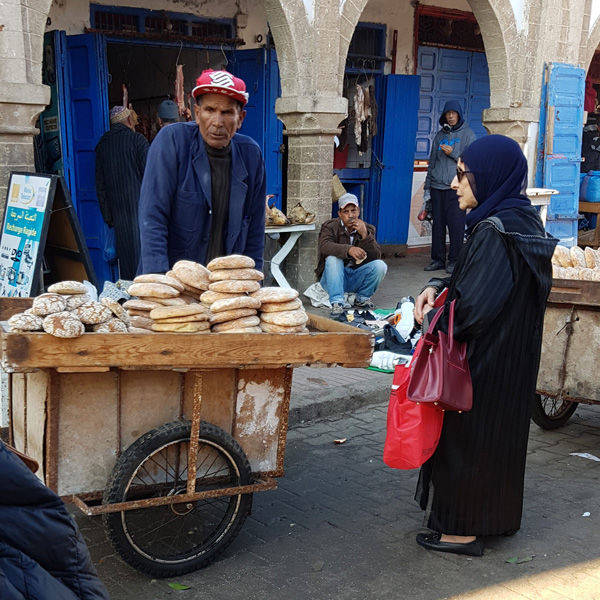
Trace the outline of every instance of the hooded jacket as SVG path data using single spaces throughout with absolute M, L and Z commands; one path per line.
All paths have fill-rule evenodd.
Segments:
M 446 190 L 451 188 L 451 183 L 456 173 L 457 162 L 463 152 L 476 138 L 474 132 L 465 122 L 459 102 L 452 100 L 446 102 L 439 122 L 442 127 L 433 140 L 427 176 L 424 186 L 425 196 L 429 197 L 430 189 Z M 459 115 L 459 122 L 451 128 L 447 125 L 445 116 L 448 111 L 456 111 Z M 441 145 L 452 145 L 452 151 L 450 155 L 446 155 L 441 148 Z

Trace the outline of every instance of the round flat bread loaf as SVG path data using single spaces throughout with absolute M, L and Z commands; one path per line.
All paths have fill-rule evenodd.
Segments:
M 258 281 L 246 280 L 234 280 L 232 281 L 222 281 L 214 282 L 209 285 L 209 290 L 217 292 L 232 293 L 236 293 L 255 292 L 260 289 L 260 284 Z
M 593 279 L 594 270 L 592 269 L 586 268 L 582 268 L 581 270 L 580 268 L 578 275 L 580 280 L 583 280 L 592 281 Z
M 154 301 L 160 306 L 183 306 L 187 304 L 185 300 L 179 296 L 174 298 L 155 298 Z
M 124 302 L 123 307 L 129 310 L 149 311 L 163 305 L 153 300 L 131 299 Z
M 177 323 L 192 322 L 209 321 L 210 317 L 210 313 L 206 312 L 204 313 L 191 315 L 187 316 L 168 318 L 154 320 L 154 322 L 159 323 Z
M 123 322 L 126 326 L 130 326 L 130 316 L 127 311 L 120 303 L 115 300 L 111 298 L 106 297 L 101 299 L 101 303 L 105 306 L 111 311 L 113 315 Z
M 553 258 L 559 265 L 566 268 L 573 266 L 569 249 L 559 244 L 558 244 L 555 249 L 554 253 Z
M 154 333 L 151 329 L 147 329 L 131 326 L 130 326 L 128 330 L 128 333 L 142 334 L 150 334 Z
M 77 294 L 69 296 L 66 298 L 67 303 L 66 310 L 73 310 L 86 303 L 91 301 L 91 298 L 89 294 L 85 293 L 86 294 Z
M 596 253 L 591 247 L 586 247 L 584 251 L 586 266 L 591 269 L 595 269 L 596 267 L 600 266 L 597 259 L 598 258 Z
M 566 268 L 559 266 L 555 264 L 552 264 L 552 274 L 554 279 L 562 279 L 566 278 Z M 600 273 L 600 271 L 597 272 Z
M 210 272 L 209 279 L 210 282 L 229 280 L 249 280 L 262 281 L 264 278 L 264 274 L 256 269 L 246 268 L 248 269 L 221 269 Z
M 241 309 L 228 310 L 214 313 L 210 319 L 211 324 L 223 323 L 223 322 L 235 320 L 244 317 L 248 317 L 253 316 L 257 314 L 257 310 L 249 308 L 239 308 Z
M 92 301 L 83 305 L 72 311 L 72 314 L 78 318 L 82 323 L 92 325 L 102 323 L 107 321 L 113 317 L 113 313 L 105 306 L 101 303 Z
M 39 316 L 32 314 L 19 313 L 12 316 L 8 321 L 11 331 L 19 330 L 20 331 L 41 331 L 43 326 L 43 319 Z
M 209 291 L 204 291 L 200 297 L 200 301 L 210 305 L 219 300 L 227 299 L 231 299 L 241 297 L 245 297 L 245 294 L 228 293 Z
M 233 329 L 237 329 L 258 326 L 260 323 L 260 319 L 256 316 L 249 316 L 217 324 L 212 327 L 212 331 L 216 333 L 223 332 Z
M 188 305 L 169 307 L 166 306 L 154 309 L 150 312 L 150 317 L 155 320 L 193 315 L 202 313 L 207 315 L 207 312 L 202 305 L 198 304 L 196 305 Z
M 204 290 L 208 289 L 209 279 L 208 281 L 209 272 L 206 268 L 198 263 L 185 260 L 181 260 L 174 264 L 172 271 L 176 279 L 177 279 L 183 284 L 191 287 L 194 289 L 200 289 Z
M 185 302 L 187 304 L 198 304 L 200 303 L 199 296 L 197 295 L 192 296 L 186 292 L 181 294 L 179 298 Z
M 145 298 L 173 298 L 179 296 L 179 290 L 163 284 L 151 283 L 133 283 L 128 290 L 130 295 Z
M 229 255 L 229 256 L 214 258 L 207 266 L 208 271 L 214 271 L 222 269 L 242 269 L 249 268 L 253 269 L 255 266 L 255 261 L 249 257 L 241 255 Z
M 184 288 L 181 282 L 177 279 L 166 275 L 156 274 L 144 274 L 138 276 L 133 279 L 134 283 L 156 283 L 166 285 L 178 290 L 180 292 L 184 291 Z
M 283 326 L 297 326 L 302 325 L 308 321 L 308 317 L 304 309 L 297 309 L 299 310 L 264 313 L 261 314 L 261 320 L 267 323 Z
M 97 324 L 93 326 L 93 331 L 99 333 L 126 333 L 128 329 L 127 325 L 119 318 L 113 318 L 103 323 Z
M 257 326 L 253 327 L 249 327 L 236 329 L 225 330 L 220 333 L 261 333 L 263 332 L 261 328 Z
M 263 303 L 268 303 L 287 302 L 293 300 L 299 296 L 299 292 L 291 288 L 269 287 L 264 287 L 251 294 L 251 296 L 259 299 Z
M 149 329 L 151 330 L 154 323 L 152 319 L 142 316 L 131 316 L 131 324 L 130 329 L 133 327 L 138 328 Z
M 574 267 L 566 267 L 565 270 L 565 278 L 570 279 L 578 279 L 578 269 Z
M 272 333 L 301 333 L 307 331 L 305 325 L 293 326 L 282 326 L 271 324 L 261 321 L 260 327 L 263 332 Z
M 153 330 L 159 332 L 193 333 L 210 332 L 210 325 L 207 320 L 200 322 L 174 323 L 154 323 L 152 327 Z
M 67 304 L 67 299 L 62 295 L 50 293 L 46 293 L 34 298 L 31 309 L 33 314 L 44 317 L 50 314 L 62 312 L 66 310 Z
M 237 296 L 233 298 L 217 300 L 211 306 L 211 310 L 212 314 L 220 312 L 246 308 L 253 309 L 257 309 L 261 308 L 261 304 L 260 300 L 246 296 Z
M 286 302 L 262 303 L 260 308 L 262 312 L 278 312 L 295 310 L 299 309 L 303 307 L 302 302 L 299 298 Z
M 63 281 L 50 285 L 47 292 L 60 294 L 64 295 L 81 294 L 85 294 L 87 290 L 84 284 L 80 282 L 76 281 Z
M 43 321 L 43 327 L 44 331 L 54 336 L 62 338 L 73 338 L 81 336 L 85 332 L 85 328 L 82 322 L 71 312 L 60 312 L 51 314 L 45 317 Z
M 570 250 L 571 261 L 573 267 L 579 267 L 586 268 L 585 254 L 583 250 L 578 246 L 573 246 Z

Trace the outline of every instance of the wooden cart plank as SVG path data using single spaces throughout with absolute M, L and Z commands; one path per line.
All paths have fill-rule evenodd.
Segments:
M 159 334 L 151 335 L 123 333 L 106 334 L 88 333 L 73 339 L 62 339 L 43 333 L 17 333 L 2 331 L 3 344 L 2 367 L 9 372 L 29 371 L 42 368 L 115 367 L 171 368 L 175 367 L 230 368 L 297 365 L 315 363 L 334 364 L 350 367 L 365 367 L 370 363 L 374 339 L 372 334 L 326 319 L 311 316 L 309 326 L 330 328 L 326 330 L 302 334 Z
M 579 306 L 583 305 L 589 308 L 596 307 L 600 307 L 600 282 L 568 279 L 554 279 L 548 300 L 548 304 L 574 304 Z

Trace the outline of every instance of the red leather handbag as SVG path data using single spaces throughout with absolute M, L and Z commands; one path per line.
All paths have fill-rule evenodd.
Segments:
M 413 363 L 413 367 L 407 389 L 407 396 L 410 401 L 417 403 L 431 403 L 445 410 L 462 412 L 471 410 L 473 397 L 471 377 L 467 357 L 467 344 L 456 342 L 453 337 L 455 300 L 450 305 L 448 334 L 433 330 L 443 311 L 439 310 L 431 321 L 428 332 L 423 336 L 423 348 Z

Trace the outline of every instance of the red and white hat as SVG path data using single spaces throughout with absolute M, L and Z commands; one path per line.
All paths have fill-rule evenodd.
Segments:
M 246 86 L 243 80 L 234 76 L 229 72 L 222 70 L 217 71 L 209 69 L 202 72 L 196 83 L 196 87 L 193 88 L 192 93 L 194 98 L 200 95 L 213 93 L 227 95 L 242 103 L 243 107 L 248 102 L 249 96 L 246 90 Z

